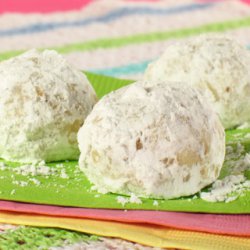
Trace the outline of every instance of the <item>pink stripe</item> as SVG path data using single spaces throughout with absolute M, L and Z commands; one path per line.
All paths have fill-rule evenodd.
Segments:
M 124 1 L 131 2 L 158 2 L 162 0 L 126 0 Z
M 47 13 L 59 11 L 63 11 L 76 10 L 81 9 L 94 0 L 58 0 L 54 1 L 48 0 L 19 0 L 14 3 L 10 1 L 0 1 L 0 14 L 8 12 L 27 13 Z M 123 1 L 134 2 L 158 2 L 162 0 L 125 0 Z M 198 1 L 203 2 L 224 1 L 222 0 L 196 0 L 194 2 Z M 240 0 L 246 4 L 250 4 L 250 0 Z
M 250 4 L 250 0 L 241 0 L 243 3 Z
M 19 0 L 15 1 L 11 0 L 3 1 L 5 0 L 1 1 L 0 2 L 0 13 L 12 12 L 27 13 L 33 13 L 37 12 L 42 13 L 46 13 L 59 11 L 63 11 L 76 10 L 81 8 L 85 6 L 94 0 L 55 0 L 57 1 L 49 0 Z
M 83 218 L 114 221 L 129 223 L 137 223 L 150 224 L 186 230 L 199 231 L 210 233 L 241 236 L 250 236 L 250 215 L 217 215 L 209 214 L 187 213 L 168 212 L 156 211 L 131 210 L 127 211 L 106 209 L 95 209 L 77 208 L 54 206 L 30 204 L 7 201 L 0 201 L 0 210 L 5 211 L 17 212 L 41 215 L 45 215 L 63 217 Z
M 228 0 L 195 0 L 198 2 L 221 2 L 226 1 Z M 238 0 L 240 1 L 247 4 L 250 4 L 250 0 Z

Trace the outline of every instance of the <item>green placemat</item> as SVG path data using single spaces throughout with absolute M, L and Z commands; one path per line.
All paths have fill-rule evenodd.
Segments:
M 155 199 L 141 199 L 143 204 L 128 203 L 124 206 L 116 200 L 119 195 L 113 194 L 99 194 L 91 189 L 91 185 L 82 172 L 78 170 L 77 162 L 65 162 L 46 164 L 49 168 L 45 171 L 41 171 L 36 166 L 35 175 L 31 173 L 25 175 L 25 168 L 20 168 L 18 164 L 6 162 L 2 166 L 0 161 L 0 199 L 33 203 L 92 208 L 127 209 L 161 210 L 172 211 L 203 212 L 216 213 L 250 213 L 250 191 L 246 191 L 234 201 L 230 202 L 208 202 L 199 198 L 199 194 L 189 197 L 170 200 L 157 200 L 158 206 L 155 205 Z M 243 130 L 231 130 L 227 131 L 227 145 L 230 146 L 228 156 L 223 168 L 220 178 L 223 178 L 231 173 L 232 162 L 250 151 L 250 128 Z M 95 89 L 99 97 L 109 92 L 132 82 L 131 80 L 124 80 L 91 74 L 87 73 L 88 77 Z M 237 150 L 239 143 L 245 147 L 237 157 L 230 157 L 232 150 Z M 244 171 L 245 176 L 250 180 L 250 175 L 249 171 Z

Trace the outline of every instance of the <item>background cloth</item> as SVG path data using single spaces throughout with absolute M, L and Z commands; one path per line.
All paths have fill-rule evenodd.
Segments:
M 211 32 L 228 35 L 233 37 L 250 49 L 250 13 L 249 0 L 240 1 L 234 0 L 209 1 L 187 0 L 136 0 L 59 0 L 55 1 L 47 0 L 2 0 L 0 4 L 0 61 L 32 48 L 52 48 L 57 50 L 61 53 L 77 68 L 95 73 L 127 79 L 139 79 L 148 64 L 159 56 L 165 50 L 166 46 L 178 40 L 184 40 L 197 35 Z M 0 232 L 14 227 L 0 224 Z M 119 242 L 115 247 L 119 248 L 123 245 Z M 144 247 L 136 245 L 136 250 Z M 130 244 L 128 249 L 133 249 Z
M 250 46 L 250 9 L 245 1 L 229 0 L 222 1 L 166 0 L 149 1 L 111 0 L 82 1 L 78 0 L 69 1 L 65 0 L 54 1 L 30 0 L 15 0 L 12 5 L 7 1 L 1 1 L 0 6 L 0 45 L 0 59 L 4 59 L 31 48 L 53 48 L 64 54 L 71 63 L 80 69 L 111 76 L 134 79 L 140 78 L 148 63 L 154 60 L 165 50 L 166 46 L 178 40 L 184 40 L 190 37 L 205 33 L 212 32 L 232 36 L 248 47 Z M 19 9 L 26 13 L 16 13 Z M 33 13 L 37 10 L 41 13 Z

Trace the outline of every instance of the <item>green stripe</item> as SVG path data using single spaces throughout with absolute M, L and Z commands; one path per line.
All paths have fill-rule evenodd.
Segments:
M 153 42 L 171 39 L 183 38 L 185 37 L 211 32 L 222 32 L 239 28 L 244 27 L 250 26 L 250 17 L 247 18 L 217 23 L 208 24 L 199 26 L 194 28 L 190 28 L 180 29 L 172 31 L 160 32 L 141 34 L 131 36 L 115 38 L 105 39 L 100 39 L 92 41 L 82 43 L 70 44 L 65 46 L 52 48 L 56 50 L 60 53 L 64 54 L 76 51 L 88 51 L 93 50 L 99 48 L 116 48 L 132 44 L 138 44 L 148 42 Z M 5 52 L 0 54 L 0 60 L 6 59 L 19 54 L 23 51 L 11 51 L 9 52 Z
M 64 247 L 66 241 L 68 245 L 72 245 L 76 243 L 82 242 L 86 242 L 90 244 L 93 242 L 99 241 L 99 238 L 97 236 L 63 229 L 31 227 L 26 226 L 24 227 L 17 227 L 15 230 L 11 229 L 7 230 L 0 234 L 0 250 L 21 249 L 23 250 L 28 249 L 49 249 L 52 247 Z
M 9 51 L 1 53 L 0 54 L 0 60 L 5 60 L 18 55 L 24 52 L 25 51 L 18 50 L 20 51 Z

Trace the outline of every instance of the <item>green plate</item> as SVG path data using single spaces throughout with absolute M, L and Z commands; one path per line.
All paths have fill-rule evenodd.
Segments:
M 142 204 L 127 203 L 124 208 L 117 200 L 118 194 L 99 194 L 91 189 L 91 185 L 82 172 L 80 172 L 77 166 L 77 162 L 72 162 L 52 163 L 47 165 L 54 170 L 54 174 L 33 176 L 29 175 L 25 176 L 14 170 L 19 169 L 18 164 L 6 162 L 4 163 L 9 167 L 0 169 L 0 199 L 5 200 L 19 201 L 31 203 L 45 204 L 66 206 L 92 208 L 127 209 L 162 210 L 169 211 L 203 212 L 214 213 L 250 213 L 250 191 L 245 191 L 240 197 L 233 201 L 228 203 L 222 202 L 207 202 L 199 198 L 199 193 L 194 196 L 170 200 L 158 200 L 158 206 L 154 206 L 154 199 L 142 199 Z M 95 89 L 99 97 L 101 97 L 109 92 L 131 83 L 131 80 L 124 80 L 87 73 L 88 77 Z M 250 137 L 245 135 L 250 134 L 250 128 L 243 130 L 231 130 L 227 131 L 227 144 L 235 148 L 239 141 L 245 148 L 245 153 L 250 151 Z M 221 174 L 221 178 L 231 174 L 226 161 Z M 250 173 L 245 170 L 245 176 L 250 180 Z

